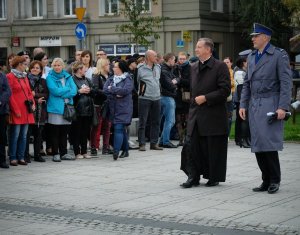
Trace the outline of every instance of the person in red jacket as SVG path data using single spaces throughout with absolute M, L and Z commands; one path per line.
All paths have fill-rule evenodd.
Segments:
M 8 82 L 12 92 L 9 102 L 10 112 L 10 127 L 9 148 L 10 166 L 27 165 L 24 159 L 25 152 L 26 146 L 26 137 L 28 129 L 28 124 L 35 124 L 33 113 L 35 109 L 34 99 L 30 87 L 29 82 L 26 76 L 25 70 L 27 66 L 26 59 L 21 56 L 16 56 L 12 61 L 12 68 L 11 72 L 7 76 Z

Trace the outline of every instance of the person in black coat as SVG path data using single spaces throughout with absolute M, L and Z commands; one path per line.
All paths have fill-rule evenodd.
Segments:
M 190 101 L 189 97 L 184 97 L 187 99 L 183 99 L 183 93 L 190 94 L 190 70 L 191 66 L 188 60 L 187 59 L 187 54 L 184 52 L 179 52 L 178 57 L 178 61 L 174 71 L 175 76 L 179 78 L 177 93 L 175 100 L 176 104 L 176 111 L 175 109 L 176 117 L 176 126 L 179 136 L 179 142 L 178 146 L 182 146 L 186 135 L 186 129 L 189 107 Z
M 225 63 L 215 59 L 212 55 L 214 45 L 212 40 L 208 38 L 200 38 L 197 43 L 195 51 L 200 60 L 191 65 L 191 103 L 189 111 L 189 116 L 187 130 L 187 138 L 186 143 L 190 145 L 190 155 L 182 155 L 182 161 L 181 168 L 188 176 L 187 181 L 180 186 L 187 188 L 199 185 L 200 176 L 208 180 L 205 186 L 216 186 L 221 182 L 225 182 L 226 178 L 228 138 L 228 121 L 226 105 L 226 100 L 231 91 L 231 85 L 229 71 Z
M 95 92 L 91 83 L 84 75 L 86 71 L 86 67 L 84 66 L 82 62 L 75 62 L 72 67 L 74 84 L 75 83 L 78 89 L 76 97 L 74 95 L 74 105 L 76 109 L 76 120 L 72 122 L 72 127 L 71 125 L 73 136 L 73 148 L 76 159 L 91 158 L 91 156 L 87 154 L 87 141 L 90 133 L 90 129 L 92 122 L 92 118 L 94 111 L 93 101 L 93 97 Z
M 40 162 L 45 162 L 45 159 L 41 155 L 41 148 L 43 140 L 42 138 L 42 134 L 47 117 L 46 103 L 48 98 L 49 92 L 46 84 L 46 80 L 42 78 L 43 70 L 43 64 L 39 61 L 35 60 L 31 62 L 29 68 L 29 72 L 27 76 L 29 80 L 31 89 L 35 100 L 36 108 L 35 113 L 34 111 L 35 124 L 30 127 L 29 135 L 32 133 L 34 137 L 34 160 Z M 27 143 L 28 147 L 29 149 L 29 143 Z M 28 138 L 27 142 L 30 139 Z
M 7 140 L 6 130 L 7 122 L 7 117 L 9 113 L 9 104 L 8 106 L 9 99 L 11 95 L 11 90 L 8 84 L 8 82 L 6 76 L 2 73 L 0 73 L 0 168 L 9 168 L 9 166 L 6 162 L 6 152 L 5 148 Z
M 164 122 L 160 140 L 160 146 L 167 148 L 176 148 L 177 146 L 170 142 L 170 133 L 172 128 L 175 123 L 175 108 L 176 106 L 175 101 L 177 86 L 178 82 L 173 72 L 173 68 L 175 64 L 175 56 L 173 53 L 169 53 L 164 56 L 165 62 L 161 66 L 161 74 L 160 78 L 161 92 L 161 118 L 164 118 Z

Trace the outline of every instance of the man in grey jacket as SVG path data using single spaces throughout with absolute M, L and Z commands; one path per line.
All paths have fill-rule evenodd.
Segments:
M 255 153 L 258 165 L 262 173 L 262 179 L 263 181 L 261 185 L 253 189 L 254 192 L 268 191 L 268 193 L 274 193 L 278 191 L 281 179 L 280 165 L 279 161 L 278 152 L 283 149 L 283 121 L 289 108 L 291 97 L 291 73 L 289 67 L 289 58 L 286 52 L 282 49 L 277 48 L 270 44 L 272 30 L 263 25 L 254 23 L 254 31 L 251 35 L 253 44 L 255 49 L 248 55 L 248 66 L 241 97 L 239 113 L 242 119 L 249 118 L 251 137 L 251 151 Z M 275 114 L 276 119 L 269 123 L 270 118 L 267 114 L 271 112 Z
M 161 107 L 160 100 L 160 84 L 159 80 L 160 78 L 161 70 L 160 66 L 156 64 L 157 57 L 157 53 L 152 50 L 148 50 L 145 54 L 145 63 L 138 67 L 138 71 L 137 80 L 139 84 L 139 97 L 138 101 L 139 123 L 138 131 L 139 149 L 141 151 L 145 151 L 145 129 L 147 121 L 148 115 L 150 119 L 150 149 L 155 150 L 162 150 L 163 148 L 159 147 L 157 143 L 158 143 L 160 123 L 160 111 Z

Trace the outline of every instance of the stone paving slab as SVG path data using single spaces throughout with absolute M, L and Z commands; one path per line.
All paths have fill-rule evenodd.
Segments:
M 100 155 L 96 158 L 54 163 L 49 156 L 46 163 L 33 162 L 27 166 L 12 167 L 8 170 L 0 169 L 0 234 L 100 234 L 134 234 L 266 234 L 300 234 L 300 160 L 299 156 L 300 144 L 286 143 L 284 151 L 280 153 L 282 172 L 282 179 L 280 191 L 273 195 L 252 192 L 252 187 L 259 185 L 261 180 L 259 171 L 253 154 L 247 149 L 242 149 L 229 142 L 227 181 L 216 187 L 208 188 L 204 186 L 206 181 L 202 180 L 200 186 L 189 189 L 180 189 L 179 184 L 185 181 L 186 177 L 180 169 L 180 148 L 160 151 L 150 151 L 148 146 L 146 152 L 130 151 L 130 158 L 113 161 L 112 157 Z

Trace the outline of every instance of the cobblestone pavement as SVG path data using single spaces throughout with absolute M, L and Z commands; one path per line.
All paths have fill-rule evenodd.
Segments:
M 253 193 L 251 188 L 260 184 L 261 179 L 254 155 L 247 149 L 242 149 L 229 142 L 227 181 L 216 187 L 204 187 L 205 180 L 201 180 L 201 186 L 188 189 L 183 189 L 178 186 L 187 179 L 184 173 L 179 170 L 180 162 L 180 148 L 160 151 L 153 151 L 148 148 L 146 152 L 130 151 L 130 157 L 113 161 L 112 157 L 100 155 L 96 158 L 54 163 L 49 156 L 46 163 L 33 162 L 27 166 L 12 167 L 8 170 L 0 168 L 0 234 L 108 234 L 112 235 L 121 234 L 173 234 L 230 234 L 253 235 L 276 234 L 300 234 L 300 190 L 299 186 L 300 176 L 300 144 L 286 143 L 284 151 L 280 153 L 282 172 L 282 179 L 280 191 L 272 195 L 265 193 Z

